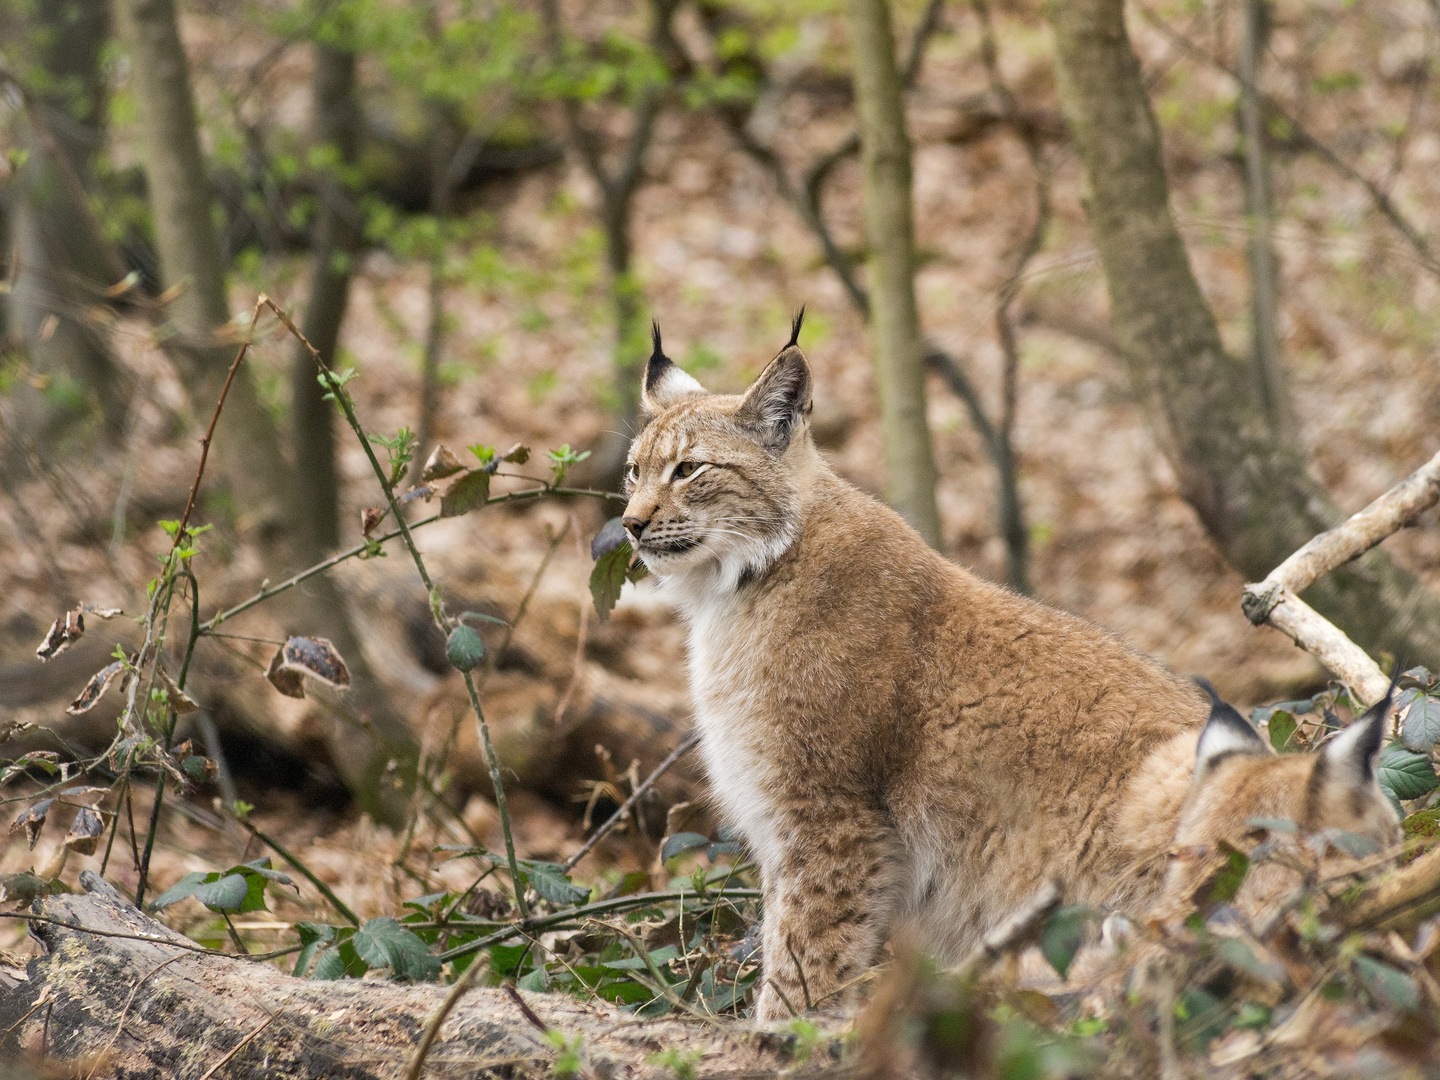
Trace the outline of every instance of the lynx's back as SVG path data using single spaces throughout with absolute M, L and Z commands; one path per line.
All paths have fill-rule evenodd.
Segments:
M 833 474 L 809 439 L 810 370 L 797 346 L 786 347 L 744 396 L 710 395 L 663 356 L 657 337 L 643 392 L 652 421 L 632 445 L 626 523 L 638 551 L 689 621 L 691 683 L 713 795 L 754 851 L 764 876 L 766 989 L 758 1005 L 761 1018 L 788 1016 L 786 1003 L 828 992 L 868 965 L 893 929 L 908 924 L 941 957 L 956 955 L 1052 877 L 1082 902 L 1144 903 L 1155 898 L 1190 766 L 1185 753 L 1165 749 L 1196 735 L 1207 714 L 1198 691 L 1090 624 L 977 579 L 931 550 L 899 516 Z M 1135 810 L 1137 791 L 1169 803 Z

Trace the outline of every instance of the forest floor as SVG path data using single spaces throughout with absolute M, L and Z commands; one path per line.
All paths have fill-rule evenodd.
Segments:
M 1092 328 L 1107 325 L 1103 284 L 1084 223 L 1078 166 L 1069 147 L 1053 144 L 1055 219 L 1044 251 L 1028 271 L 1020 303 L 1022 362 L 1015 436 L 1032 539 L 1036 597 L 1089 619 L 1183 674 L 1203 674 L 1241 707 L 1311 693 L 1325 683 L 1316 663 L 1273 630 L 1252 628 L 1240 612 L 1241 577 L 1225 563 L 1187 503 L 1132 397 L 1124 365 L 1107 350 L 1055 329 L 1057 310 Z M 661 119 L 633 229 L 646 306 L 662 324 L 667 351 L 714 391 L 738 391 L 783 344 L 793 311 L 806 304 L 804 347 L 816 374 L 815 426 L 837 471 L 868 492 L 882 490 L 883 465 L 867 332 L 791 210 L 714 120 L 675 113 Z M 627 587 L 611 621 L 600 627 L 588 597 L 589 541 L 605 517 L 593 504 L 550 503 L 442 521 L 416 535 L 446 594 L 512 618 L 559 530 L 565 529 L 485 701 L 516 783 L 511 797 L 522 855 L 562 860 L 581 844 L 584 799 L 599 781 L 624 794 L 631 755 L 615 752 L 612 776 L 587 746 L 526 771 L 537 725 L 577 683 L 579 701 L 640 701 L 672 723 L 648 750 L 652 764 L 688 723 L 682 628 L 651 581 Z M 1324 185 L 1280 231 L 1285 346 L 1297 412 L 1312 468 L 1344 511 L 1355 511 L 1440 449 L 1440 382 L 1427 307 L 1436 286 L 1370 233 L 1308 226 L 1358 216 L 1354 197 L 1307 158 L 1283 162 L 1281 185 L 1289 194 Z M 137 610 L 165 537 L 154 521 L 178 516 L 196 462 L 194 419 L 209 403 L 191 403 L 138 327 L 118 334 L 119 353 L 140 387 L 124 446 L 96 446 L 40 463 L 40 475 L 0 503 L 0 677 L 29 696 L 7 713 L 101 747 L 114 710 L 71 721 L 62 710 L 90 672 L 39 668 L 33 653 L 51 620 L 78 601 Z M 489 214 L 485 242 L 503 253 L 508 269 L 488 286 L 450 288 L 439 440 L 449 445 L 588 446 L 605 427 L 611 343 L 591 214 L 597 196 L 579 169 L 565 165 L 480 194 L 475 208 Z M 963 138 L 960 104 L 985 90 L 968 23 L 936 41 L 912 109 L 919 232 L 925 260 L 917 285 L 925 328 L 962 361 L 995 410 L 1001 361 L 992 318 L 996 292 L 1032 219 L 1033 176 L 1021 144 L 1003 132 Z M 265 659 L 268 648 L 238 641 L 200 662 L 219 704 L 250 694 L 243 712 L 270 714 L 291 752 L 284 768 L 230 761 L 257 824 L 296 852 L 363 917 L 396 913 L 435 843 L 466 843 L 459 826 L 438 827 L 409 846 L 342 804 L 316 748 L 321 707 L 278 697 L 246 663 Z M 426 269 L 377 252 L 364 259 L 343 332 L 344 364 L 361 372 L 350 386 L 365 426 L 385 434 L 416 420 Z M 434 662 L 423 591 L 402 551 L 337 570 L 375 668 L 432 745 L 463 703 L 463 687 Z M 1174 83 L 1159 84 L 1175 204 L 1198 273 L 1233 348 L 1244 351 L 1247 295 L 1239 171 L 1210 151 L 1217 138 L 1163 107 Z M 962 404 L 932 378 L 930 398 L 947 553 L 982 576 L 1001 578 L 1005 554 L 994 528 L 995 476 Z M 207 825 L 203 798 L 195 815 L 165 814 L 152 872 L 157 887 L 263 853 L 244 832 Z M 263 567 L 242 532 L 220 527 L 196 561 L 208 611 L 299 568 Z M 849 105 L 819 91 L 792 96 L 771 121 L 795 165 L 845 136 Z M 1001 58 L 1006 77 L 1024 98 L 1054 107 L 1048 41 L 1016 33 Z M 468 828 L 498 846 L 497 821 L 467 723 L 456 769 Z M 348 435 L 341 444 L 345 543 L 358 542 L 360 509 L 379 500 L 364 453 Z M 1431 587 L 1440 587 L 1440 531 L 1433 511 L 1386 548 Z M 1401 192 L 1410 205 L 1440 206 L 1440 137 L 1414 138 Z M 259 285 L 292 310 L 305 296 L 304 263 L 296 257 L 266 265 L 264 281 L 235 281 L 233 309 L 249 309 Z M 257 948 L 274 948 L 294 920 L 316 917 L 318 900 L 276 896 L 273 913 L 238 925 Z M 578 879 L 659 869 L 644 843 L 621 837 L 579 866 Z M 289 343 L 267 330 L 249 363 L 280 418 Z M 858 241 L 858 169 L 843 166 L 826 201 L 844 243 Z M 220 81 L 246 57 L 200 23 L 191 27 L 198 68 Z M 0 872 L 56 863 L 59 833 L 30 849 L 11 835 Z M 1177 64 L 1165 38 L 1139 31 L 1140 50 L 1158 72 Z M 96 658 L 134 633 L 119 620 L 93 628 Z M 457 862 L 426 871 L 426 882 L 465 889 L 468 869 Z M 271 638 L 282 630 L 261 607 L 233 632 Z M 34 949 L 16 923 L 0 929 L 0 944 L 19 957 Z M 133 887 L 130 851 L 116 850 L 109 872 Z M 672 801 L 700 792 L 693 769 L 678 773 Z M 304 77 L 279 71 L 275 99 Z M 71 854 L 65 879 L 98 860 Z M 135 820 L 148 818 L 148 795 L 136 790 Z

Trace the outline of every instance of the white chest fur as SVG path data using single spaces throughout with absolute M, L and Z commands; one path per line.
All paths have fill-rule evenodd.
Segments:
M 688 648 L 690 683 L 701 740 L 701 748 L 714 799 L 726 821 L 739 829 L 763 871 L 772 872 L 778 867 L 782 845 L 772 792 L 776 789 L 774 766 L 763 752 L 763 735 L 766 729 L 765 695 L 752 677 L 747 658 L 753 655 L 755 633 L 733 599 L 711 593 L 683 607 L 690 629 Z

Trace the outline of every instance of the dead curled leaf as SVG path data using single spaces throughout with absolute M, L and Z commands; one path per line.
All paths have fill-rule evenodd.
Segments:
M 82 807 L 77 812 L 71 827 L 64 841 L 64 846 L 82 855 L 92 855 L 96 851 L 99 841 L 103 836 L 105 828 L 104 821 L 100 814 L 87 807 Z
M 352 679 L 343 659 L 328 639 L 292 635 L 274 655 L 267 670 L 267 678 L 281 694 L 298 698 L 304 697 L 303 678 L 309 677 L 339 689 L 348 688 Z
M 26 833 L 29 849 L 33 850 L 47 818 L 49 810 L 54 801 L 52 797 L 36 802 L 14 819 L 8 831 L 13 834 L 23 828 Z
M 284 650 L 282 646 L 274 655 L 267 669 L 266 678 L 278 692 L 285 696 L 304 699 L 305 695 L 303 677 L 301 672 L 284 667 Z
M 87 712 L 95 706 L 115 679 L 127 667 L 123 661 L 116 660 L 94 674 L 78 696 L 66 709 L 67 714 L 78 715 Z
M 81 604 L 57 618 L 36 650 L 36 655 L 42 662 L 50 660 L 82 637 L 85 631 L 84 614 L 89 613 L 105 620 L 123 614 L 123 610 L 118 608 L 104 608 L 91 604 Z
M 84 624 L 82 608 L 77 607 L 56 619 L 41 644 L 36 649 L 37 658 L 44 662 L 63 652 L 70 645 L 84 634 Z
M 368 538 L 374 530 L 386 516 L 387 511 L 376 507 L 367 507 L 361 509 L 361 521 L 363 535 Z
M 458 457 L 446 446 L 439 444 L 434 449 L 427 460 L 422 470 L 421 480 L 428 483 L 433 480 L 445 478 L 463 470 L 464 466 Z
M 166 690 L 170 704 L 177 714 L 184 715 L 194 711 L 200 707 L 198 702 L 177 685 L 162 666 L 158 670 L 158 679 L 162 686 Z

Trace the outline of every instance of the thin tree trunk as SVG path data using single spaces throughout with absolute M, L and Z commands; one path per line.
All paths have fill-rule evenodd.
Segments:
M 108 434 L 119 437 L 127 407 L 118 371 L 104 336 L 81 313 L 115 279 L 87 231 L 85 214 L 74 206 L 72 189 L 60 177 L 62 167 L 84 181 L 92 176 L 91 161 L 102 142 L 108 93 L 99 58 L 110 31 L 110 5 L 99 1 L 78 5 L 62 0 L 38 0 L 28 23 L 36 58 L 48 77 L 48 88 L 35 94 L 34 107 L 45 112 L 50 143 L 32 128 L 22 135 L 30 156 L 14 187 L 14 243 L 18 260 L 13 289 L 14 331 L 28 352 L 31 370 L 63 391 L 62 382 L 72 380 L 88 404 L 99 406 Z M 23 442 L 48 440 L 76 422 L 75 408 L 63 394 L 40 392 L 22 383 L 12 433 Z M 52 161 L 52 151 L 65 155 L 65 163 Z M 17 127 L 27 127 L 17 114 Z
M 590 458 L 572 473 L 578 481 L 609 490 L 618 487 L 630 440 L 637 429 L 640 369 L 646 350 L 640 319 L 640 291 L 632 269 L 630 227 L 634 196 L 643 180 L 643 167 L 663 101 L 663 88 L 651 87 L 642 94 L 634 110 L 634 127 L 614 169 L 604 163 L 604 134 L 584 124 L 579 100 L 567 97 L 563 103 L 568 142 L 600 190 L 602 203 L 600 217 L 606 244 L 607 277 L 615 326 L 613 430 L 601 433 Z M 649 0 L 652 19 L 650 44 L 667 64 L 673 77 L 677 60 L 682 59 L 670 25 L 680 0 Z M 552 63 L 563 62 L 563 31 L 558 0 L 543 0 L 542 15 Z
M 1252 354 L 1255 376 L 1267 413 L 1280 438 L 1293 441 L 1297 436 L 1297 428 L 1283 370 L 1277 321 L 1278 291 L 1278 269 L 1273 243 L 1272 186 L 1261 107 L 1258 96 L 1258 77 L 1264 54 L 1268 16 L 1265 0 L 1243 0 L 1240 63 L 1242 86 L 1241 110 L 1245 153 L 1245 180 L 1252 318 Z
M 332 367 L 347 305 L 354 261 L 360 246 L 359 208 L 351 197 L 343 173 L 357 158 L 360 117 L 355 92 L 356 57 L 354 52 L 322 42 L 315 45 L 313 84 L 315 137 L 318 145 L 333 149 L 337 167 L 325 169 L 320 179 L 310 297 L 304 313 L 303 333 Z M 314 358 L 297 342 L 291 361 L 292 438 L 297 464 L 296 481 L 308 558 L 339 545 L 340 536 L 334 426 L 335 405 L 324 400 Z
M 236 347 L 217 344 L 215 332 L 229 319 L 218 240 L 211 216 L 212 193 L 200 145 L 185 53 L 179 36 L 174 0 L 121 0 L 122 23 L 131 59 L 132 82 L 145 135 L 146 177 L 165 286 L 184 285 L 172 304 L 178 329 L 189 346 L 190 369 L 183 373 L 197 409 L 215 400 Z M 288 618 L 330 639 L 349 664 L 352 677 L 351 703 L 363 720 L 359 727 L 332 724 L 329 750 L 358 805 L 382 820 L 396 824 L 404 818 L 404 782 L 412 782 L 417 753 L 412 732 L 394 709 L 366 662 L 341 594 L 330 576 L 315 577 L 302 609 L 298 598 L 282 608 Z M 233 384 L 214 438 L 215 460 L 232 487 L 244 516 L 257 515 L 262 525 L 258 538 L 268 567 L 305 551 L 291 534 L 297 499 L 295 482 L 281 455 L 276 427 L 257 396 L 248 371 L 242 369 Z M 401 786 L 380 783 L 393 761 L 400 765 Z
M 937 475 L 926 414 L 925 372 L 914 281 L 911 156 L 888 0 L 849 0 L 849 20 L 864 183 L 864 215 L 869 252 L 868 267 L 874 361 L 888 476 L 887 500 L 938 550 L 944 545 L 935 492 Z
M 1114 334 L 1148 421 L 1176 473 L 1181 492 L 1231 563 L 1251 580 L 1259 580 L 1298 547 L 1340 519 L 1326 492 L 1307 475 L 1301 447 L 1277 434 L 1256 394 L 1250 366 L 1225 352 L 1213 314 L 1203 298 L 1169 209 L 1159 132 L 1124 25 L 1123 0 L 1052 0 L 1047 13 L 1055 32 L 1061 96 L 1086 176 L 1088 217 L 1108 285 Z M 1440 665 L 1440 601 L 1381 553 L 1373 551 L 1309 589 L 1305 598 L 1370 652 L 1389 651 L 1408 664 Z

